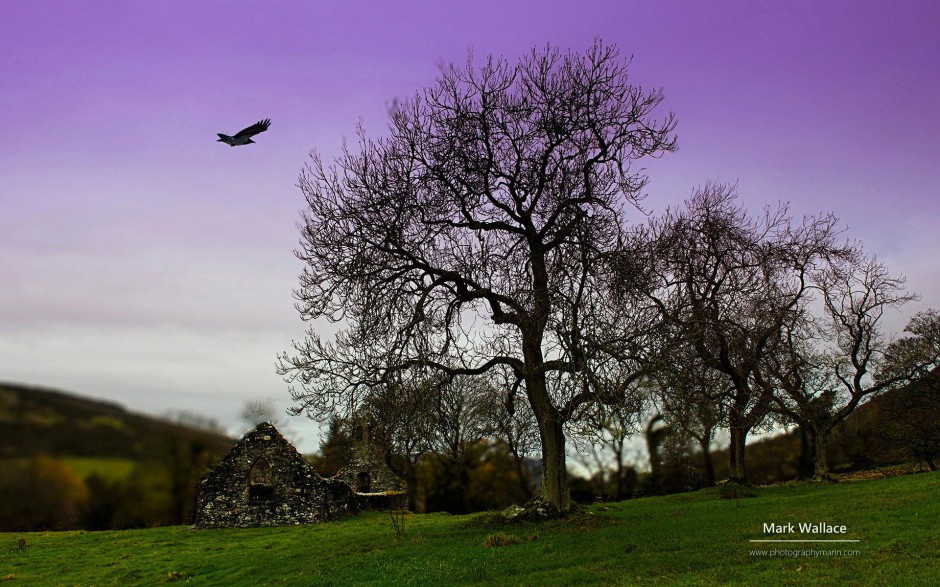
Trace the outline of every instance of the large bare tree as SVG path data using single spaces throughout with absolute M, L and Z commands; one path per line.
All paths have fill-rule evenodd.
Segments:
M 822 309 L 814 314 L 809 306 L 793 313 L 771 345 L 775 350 L 767 356 L 768 370 L 777 390 L 774 399 L 777 411 L 802 426 L 809 438 L 814 457 L 814 480 L 831 480 L 827 456 L 829 438 L 832 430 L 862 403 L 875 394 L 900 386 L 909 381 L 909 372 L 904 370 L 891 374 L 884 368 L 888 343 L 882 330 L 884 311 L 897 308 L 917 297 L 903 289 L 904 279 L 891 275 L 882 263 L 859 254 L 843 263 L 836 263 L 817 272 L 813 283 L 818 291 Z
M 637 249 L 650 242 L 646 262 L 654 274 L 655 286 L 652 296 L 673 336 L 686 344 L 703 368 L 717 371 L 727 378 L 729 385 L 720 389 L 719 401 L 730 433 L 730 481 L 746 483 L 745 454 L 746 438 L 750 431 L 764 423 L 773 405 L 774 385 L 767 372 L 766 358 L 793 313 L 812 292 L 811 276 L 820 264 L 852 254 L 853 247 L 836 242 L 840 231 L 833 215 L 803 217 L 801 222 L 792 221 L 786 205 L 765 209 L 763 215 L 755 218 L 739 202 L 735 185 L 708 184 L 694 192 L 684 209 L 670 210 L 639 235 Z
M 306 263 L 296 295 L 302 319 L 345 320 L 345 326 L 331 342 L 312 331 L 279 359 L 279 372 L 297 385 L 292 389 L 296 410 L 319 416 L 333 409 L 349 409 L 396 372 L 443 373 L 448 377 L 482 374 L 494 368 L 509 368 L 517 381 L 507 390 L 509 407 L 522 389 L 538 423 L 544 473 L 541 496 L 563 512 L 570 508 L 565 457 L 564 425 L 583 405 L 599 400 L 585 380 L 592 362 L 610 357 L 629 362 L 638 346 L 629 329 L 642 322 L 611 310 L 604 298 L 612 283 L 604 260 L 621 245 L 628 218 L 638 206 L 648 177 L 631 162 L 676 149 L 673 115 L 653 118 L 663 98 L 661 90 L 646 90 L 628 82 L 628 64 L 616 48 L 597 41 L 584 54 L 549 48 L 533 51 L 514 64 L 491 56 L 480 66 L 444 67 L 436 83 L 411 99 L 392 105 L 388 138 L 369 141 L 361 130 L 358 150 L 348 149 L 329 166 L 315 153 L 299 181 L 307 202 L 298 257 Z

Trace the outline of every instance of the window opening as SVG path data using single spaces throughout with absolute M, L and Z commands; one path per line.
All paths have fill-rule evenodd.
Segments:
M 253 464 L 249 472 L 248 479 L 248 499 L 249 503 L 261 503 L 269 501 L 274 498 L 274 482 L 273 470 L 269 462 L 262 457 L 256 460 Z
M 357 492 L 362 493 L 367 493 L 371 492 L 371 481 L 370 476 L 368 472 L 360 472 L 357 476 Z

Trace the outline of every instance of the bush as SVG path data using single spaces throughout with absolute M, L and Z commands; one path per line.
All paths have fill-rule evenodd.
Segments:
M 84 483 L 61 461 L 45 456 L 37 456 L 23 462 L 6 462 L 0 469 L 0 531 L 24 531 L 73 529 L 78 526 L 80 514 L 84 509 L 89 497 L 89 493 Z

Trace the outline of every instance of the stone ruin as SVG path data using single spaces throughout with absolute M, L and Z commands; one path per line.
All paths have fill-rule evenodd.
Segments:
M 367 510 L 407 509 L 407 484 L 388 467 L 377 448 L 370 444 L 366 435 L 363 439 L 353 444 L 351 457 L 347 466 L 340 470 L 332 479 L 343 482 L 353 490 L 358 509 Z
M 393 473 L 376 453 L 360 442 L 355 446 L 350 464 L 332 478 L 322 478 L 296 449 L 271 423 L 260 424 L 241 439 L 202 480 L 197 488 L 193 512 L 193 525 L 197 528 L 280 526 L 308 524 L 334 519 L 344 514 L 373 509 L 404 509 L 407 504 L 406 484 Z

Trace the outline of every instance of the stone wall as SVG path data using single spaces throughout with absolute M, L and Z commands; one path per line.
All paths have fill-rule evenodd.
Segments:
M 406 492 L 390 492 L 361 494 L 359 493 L 354 494 L 355 508 L 360 511 L 406 510 L 408 506 L 408 496 Z
M 193 525 L 198 528 L 281 526 L 316 523 L 363 510 L 405 509 L 407 505 L 407 484 L 394 474 L 377 452 L 366 441 L 355 444 L 349 465 L 332 478 L 323 479 L 292 445 L 269 423 L 262 423 L 239 442 L 204 478 L 197 489 L 193 511 Z
M 355 511 L 358 507 L 349 485 L 333 479 L 323 479 L 286 439 L 270 423 L 262 423 L 239 442 L 200 483 L 195 500 L 193 523 L 198 528 L 269 526 L 308 524 L 335 518 L 349 511 Z
M 349 463 L 342 469 L 333 478 L 344 482 L 358 494 L 403 493 L 407 492 L 407 484 L 390 469 L 376 449 L 366 442 L 357 442 L 353 447 Z

